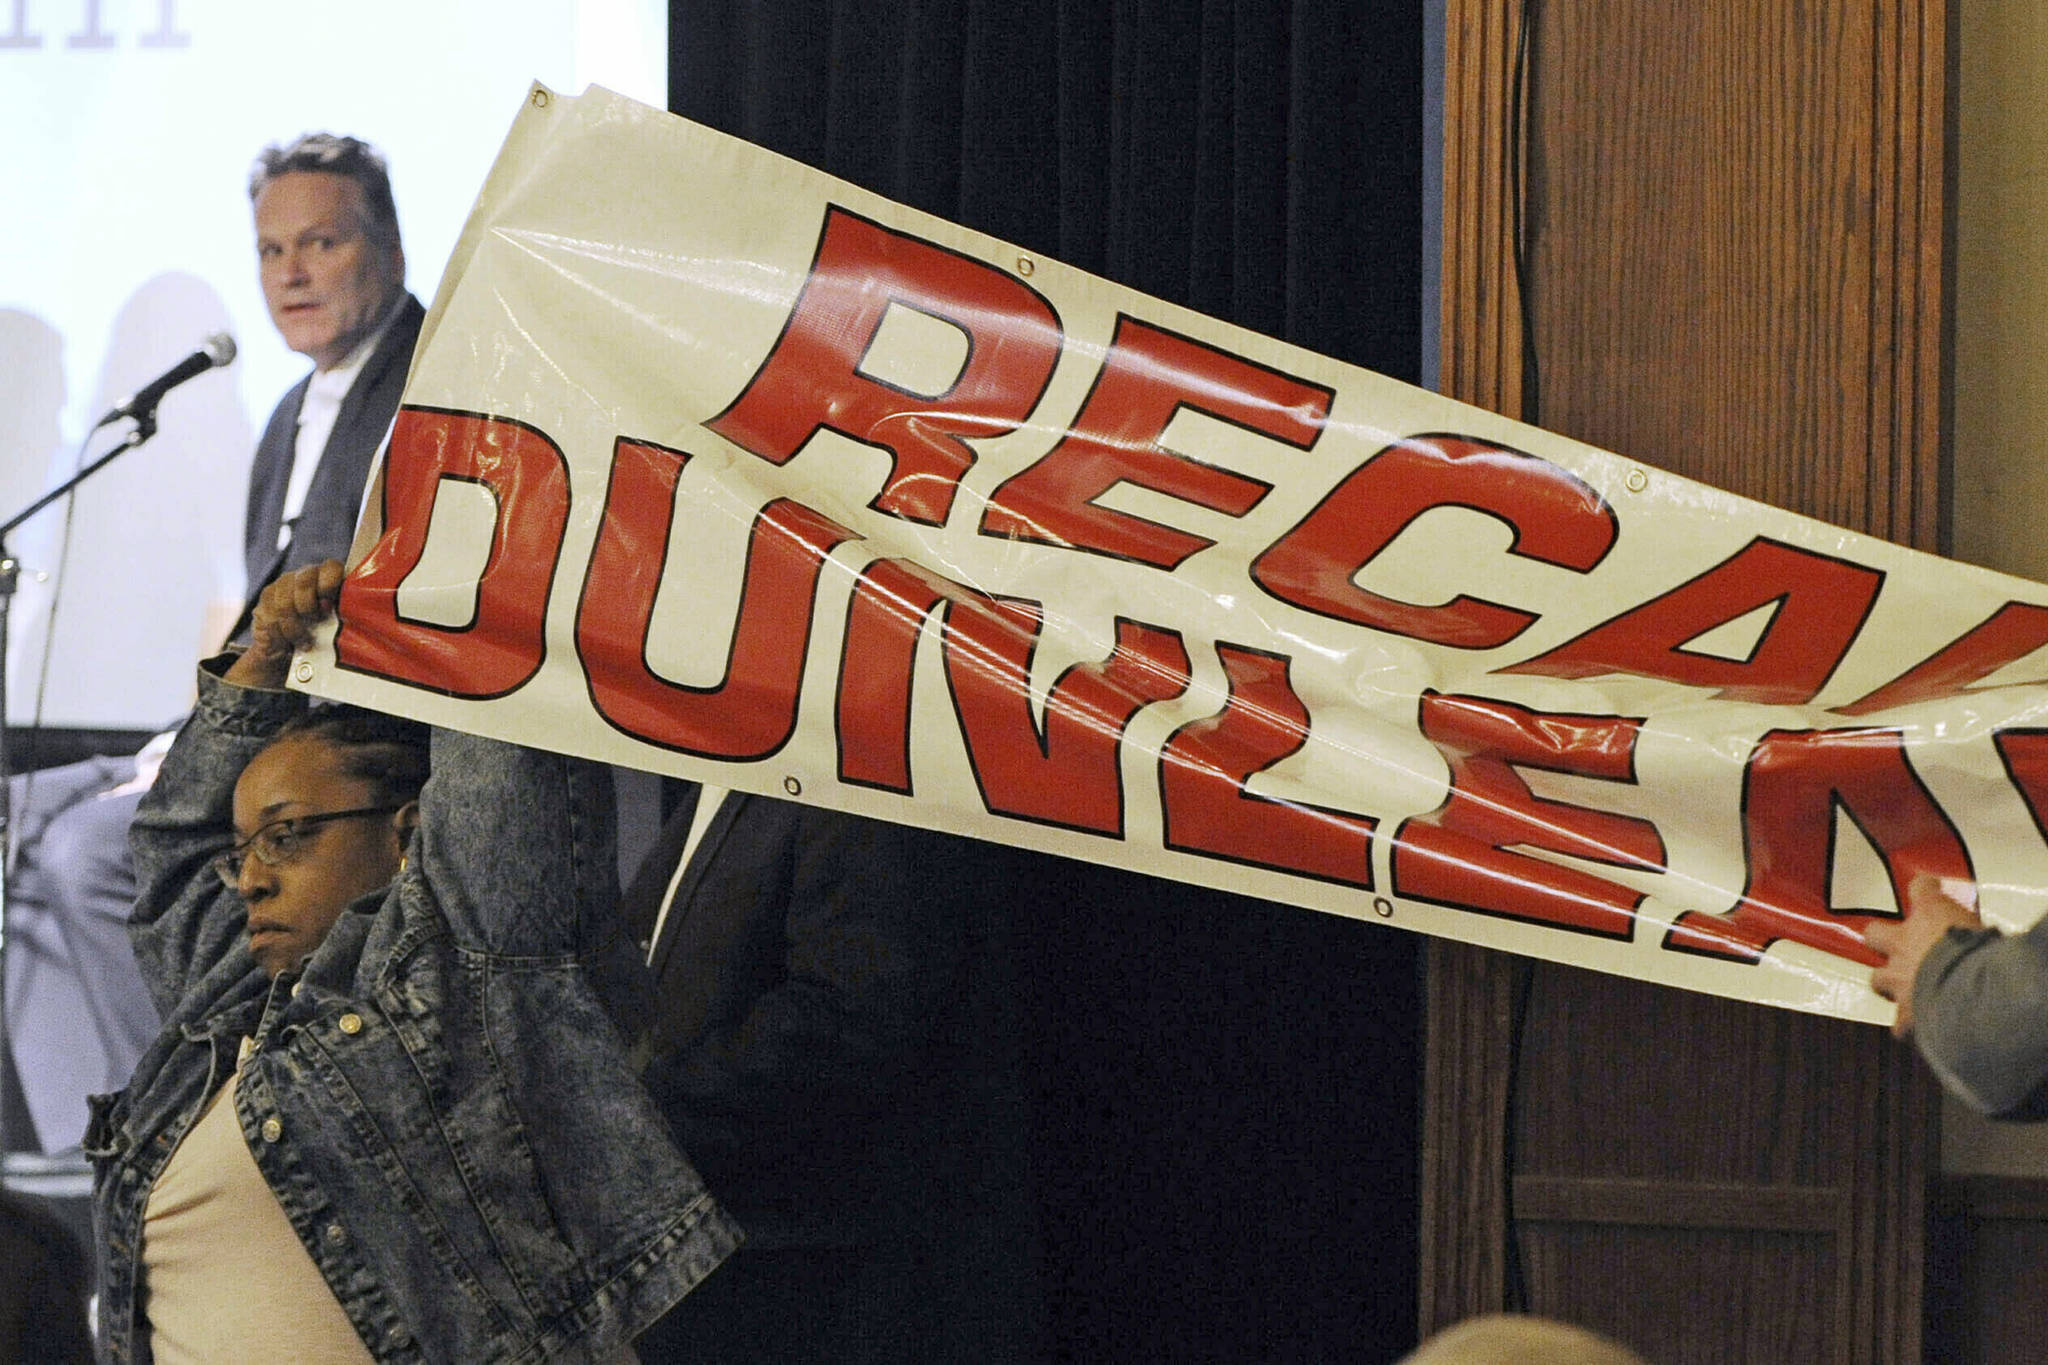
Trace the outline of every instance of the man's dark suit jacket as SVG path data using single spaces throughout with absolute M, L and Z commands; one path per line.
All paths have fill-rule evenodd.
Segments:
M 646 1082 L 677 1138 L 722 1203 L 746 1228 L 748 1268 L 776 1264 L 771 1253 L 831 1251 L 836 1276 L 865 1279 L 877 1313 L 924 1317 L 922 1332 L 959 1336 L 959 1350 L 929 1338 L 900 1359 L 1029 1359 L 1019 1339 L 1028 1315 L 1033 1237 L 1019 1012 L 999 849 L 960 838 L 736 791 L 726 796 L 686 870 L 655 949 L 654 1023 L 642 1031 Z M 624 899 L 635 933 L 645 937 L 679 855 L 695 792 L 671 818 Z M 702 1348 L 687 1299 L 672 1315 L 681 1339 Z M 863 1358 L 824 1341 L 820 1358 Z M 643 1341 L 643 1359 L 667 1359 Z
M 276 574 L 331 558 L 346 559 L 370 465 L 396 411 L 424 315 L 422 304 L 408 293 L 399 312 L 347 394 L 318 465 L 287 552 L 280 557 L 277 542 L 292 465 L 298 419 L 312 376 L 290 389 L 274 411 L 257 446 L 251 468 L 245 537 L 248 596 L 252 597 Z

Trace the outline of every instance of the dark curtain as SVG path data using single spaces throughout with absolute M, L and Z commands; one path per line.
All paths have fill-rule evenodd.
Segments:
M 1420 374 L 1423 0 L 691 0 L 671 5 L 671 108 L 908 204 L 1169 300 L 1403 380 Z M 1037 855 L 991 850 L 989 867 L 1016 908 L 1038 1083 L 1032 1178 L 1037 1186 L 1050 1357 L 1078 1360 L 1392 1360 L 1415 1342 L 1420 946 L 1401 931 Z
M 1371 369 L 1413 381 L 1418 373 L 1421 262 L 1422 0 L 1016 0 L 691 0 L 671 5 L 671 104 L 675 111 L 901 201 L 1158 296 Z

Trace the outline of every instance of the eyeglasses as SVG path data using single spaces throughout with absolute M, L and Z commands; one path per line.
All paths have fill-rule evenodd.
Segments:
M 244 859 L 252 853 L 262 865 L 273 868 L 284 867 L 304 857 L 310 842 L 309 834 L 326 824 L 341 820 L 388 814 L 401 808 L 393 805 L 360 808 L 282 819 L 261 827 L 247 839 L 213 858 L 209 864 L 230 889 L 239 889 Z

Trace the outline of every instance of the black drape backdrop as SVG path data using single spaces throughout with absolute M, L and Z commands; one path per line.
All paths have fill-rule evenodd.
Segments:
M 1420 372 L 1423 0 L 677 0 L 671 7 L 671 108 L 914 206 L 1145 291 L 1356 364 L 1412 381 Z M 1391 1360 L 1414 1342 L 1419 944 L 1399 931 L 1051 858 L 991 850 L 989 873 L 1016 907 L 1038 1087 L 1034 1155 L 1051 1355 L 1072 1360 Z

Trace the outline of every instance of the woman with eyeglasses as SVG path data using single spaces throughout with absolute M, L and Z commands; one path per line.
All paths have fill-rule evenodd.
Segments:
M 291 660 L 336 602 L 343 570 L 332 561 L 282 578 L 263 593 L 245 652 L 202 666 L 198 702 L 138 815 L 132 834 L 140 891 L 131 927 L 139 964 L 168 1022 L 123 1093 L 98 1098 L 86 1146 L 95 1160 L 103 1354 L 113 1362 L 284 1358 L 296 1361 L 632 1360 L 629 1341 L 717 1265 L 738 1240 L 642 1091 L 591 982 L 607 950 L 631 951 L 614 933 L 610 802 L 601 769 L 579 761 L 340 706 L 314 707 L 282 686 Z

